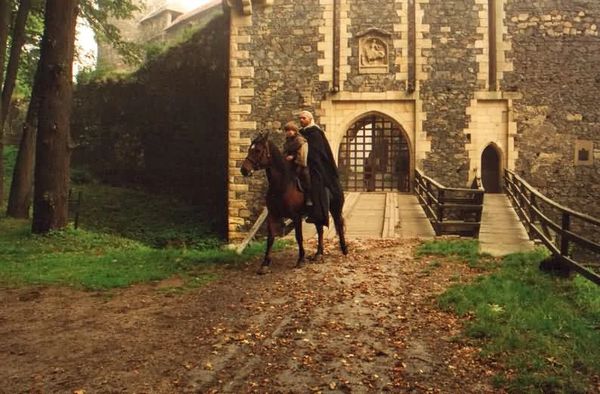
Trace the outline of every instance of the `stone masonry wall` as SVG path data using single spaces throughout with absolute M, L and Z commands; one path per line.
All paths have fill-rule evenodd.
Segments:
M 518 132 L 516 144 L 520 152 L 516 165 L 517 172 L 523 175 L 528 182 L 545 194 L 566 206 L 599 217 L 600 174 L 600 39 L 598 31 L 600 27 L 600 2 L 592 0 L 582 1 L 569 1 L 547 0 L 524 1 L 508 0 L 506 5 L 508 33 L 512 41 L 514 72 L 507 75 L 502 85 L 502 89 L 519 91 L 523 99 L 515 101 L 515 116 Z M 594 143 L 594 164 L 574 166 L 575 140 L 588 140 Z
M 420 97 L 423 101 L 423 111 L 427 113 L 427 119 L 423 124 L 423 129 L 431 139 L 431 150 L 422 164 L 425 172 L 447 186 L 464 187 L 467 181 L 469 168 L 468 155 L 465 150 L 466 138 L 463 131 L 468 125 L 467 109 L 477 87 L 477 68 L 476 55 L 482 51 L 474 46 L 481 34 L 476 31 L 479 24 L 478 13 L 484 5 L 476 4 L 475 0 L 456 1 L 440 0 L 430 0 L 428 4 L 423 4 L 423 22 L 429 26 L 429 31 L 423 38 L 431 40 L 432 48 L 422 50 L 425 66 L 428 71 L 426 80 L 420 82 Z
M 229 229 L 230 239 L 240 238 L 252 225 L 264 205 L 266 178 L 262 170 L 247 180 L 238 171 L 252 139 L 257 131 L 270 130 L 274 141 L 281 146 L 284 138 L 281 128 L 288 120 L 295 120 L 300 109 L 315 110 L 328 87 L 327 83 L 319 82 L 318 50 L 317 45 L 321 38 L 319 27 L 324 24 L 321 7 L 318 0 L 303 1 L 283 0 L 268 6 L 255 5 L 251 16 L 239 17 L 233 20 L 232 33 L 232 75 L 230 101 L 230 201 L 229 212 L 230 216 Z
M 349 124 L 369 112 L 383 111 L 405 126 L 414 154 L 413 165 L 447 186 L 464 187 L 480 172 L 482 151 L 489 143 L 499 149 L 500 168 L 514 169 L 542 192 L 571 208 L 600 217 L 600 209 L 596 201 L 600 191 L 600 107 L 597 103 L 600 91 L 600 37 L 600 2 L 591 0 L 495 0 L 495 37 L 490 36 L 488 0 L 371 0 L 340 0 L 336 12 L 333 0 L 275 0 L 245 2 L 249 7 L 232 9 L 229 120 L 229 234 L 234 239 L 242 237 L 254 222 L 264 205 L 265 175 L 242 179 L 238 170 L 256 130 L 278 130 L 301 109 L 311 109 L 324 127 L 335 152 Z M 360 73 L 358 41 L 363 32 L 379 32 L 389 45 L 387 60 L 390 72 Z M 583 140 L 594 143 L 593 165 L 575 165 L 575 145 Z M 333 92 L 333 65 L 339 62 L 340 92 Z M 489 61 L 494 59 L 497 87 L 490 90 Z M 410 68 L 414 65 L 415 91 L 407 89 Z M 334 40 L 334 15 L 339 16 L 338 42 Z M 408 51 L 414 43 L 414 63 L 408 59 Z M 494 38 L 495 50 L 490 56 L 489 40 Z M 281 143 L 283 136 L 279 133 L 275 138 Z
M 404 90 L 406 85 L 406 80 L 396 80 L 396 73 L 400 73 L 400 66 L 395 63 L 396 58 L 407 55 L 402 53 L 402 49 L 394 47 L 394 40 L 402 39 L 399 32 L 395 31 L 394 26 L 402 23 L 397 11 L 402 10 L 402 3 L 391 0 L 379 1 L 375 7 L 372 0 L 358 0 L 350 2 L 348 9 L 349 24 L 348 28 L 351 38 L 351 56 L 348 60 L 350 71 L 344 86 L 344 90 L 349 91 L 382 92 Z M 390 72 L 381 74 L 359 74 L 359 55 L 356 35 L 374 27 L 392 34 L 389 44 L 388 63 Z

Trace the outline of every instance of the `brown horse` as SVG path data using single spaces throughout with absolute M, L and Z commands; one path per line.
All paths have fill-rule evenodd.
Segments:
M 242 174 L 247 177 L 255 171 L 265 169 L 269 185 L 266 197 L 266 205 L 268 210 L 267 221 L 267 227 L 268 235 L 265 255 L 258 274 L 267 273 L 272 260 L 270 256 L 276 230 L 283 219 L 288 218 L 292 220 L 299 252 L 296 267 L 301 267 L 305 261 L 305 251 L 303 245 L 302 220 L 305 214 L 304 195 L 297 186 L 297 179 L 293 168 L 294 164 L 286 160 L 281 152 L 272 141 L 268 140 L 268 133 L 261 133 L 252 141 L 248 154 L 241 167 Z M 343 202 L 343 194 L 341 199 L 331 199 L 330 204 L 330 210 L 340 242 L 340 248 L 345 255 L 348 251 L 344 234 L 344 224 L 342 213 L 344 200 Z M 323 253 L 323 225 L 316 225 L 318 237 L 318 246 L 315 255 L 312 259 L 322 259 Z

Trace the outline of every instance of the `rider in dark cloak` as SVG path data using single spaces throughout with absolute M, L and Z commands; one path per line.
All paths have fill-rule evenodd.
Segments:
M 323 131 L 320 127 L 315 124 L 311 113 L 306 111 L 302 111 L 299 117 L 300 123 L 303 127 L 300 130 L 300 134 L 308 141 L 308 165 L 310 172 L 312 187 L 312 196 L 313 206 L 308 208 L 308 213 L 307 222 L 329 226 L 329 202 L 330 198 L 343 200 L 343 193 L 338 173 L 337 168 L 331 148 Z

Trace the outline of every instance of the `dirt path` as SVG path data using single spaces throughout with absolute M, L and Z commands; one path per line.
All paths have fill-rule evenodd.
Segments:
M 432 265 L 429 259 L 416 260 L 412 257 L 415 241 L 370 241 L 365 244 L 353 243 L 351 255 L 346 257 L 329 248 L 325 264 L 311 264 L 300 270 L 293 270 L 294 251 L 286 251 L 275 256 L 273 273 L 265 276 L 254 275 L 258 261 L 241 268 L 223 270 L 223 279 L 200 289 L 180 293 L 159 290 L 162 285 L 136 287 L 105 293 L 83 292 L 67 289 L 0 289 L 0 392 L 68 393 L 83 389 L 86 393 L 133 392 L 137 393 L 298 392 L 445 392 L 498 392 L 486 383 L 495 366 L 486 365 L 476 358 L 479 350 L 453 338 L 460 331 L 460 322 L 435 308 L 434 297 L 445 289 L 453 277 L 474 275 L 466 266 L 444 263 Z

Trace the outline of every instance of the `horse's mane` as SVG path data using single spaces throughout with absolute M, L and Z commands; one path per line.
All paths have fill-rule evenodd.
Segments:
M 287 187 L 286 185 L 293 182 L 295 178 L 295 173 L 293 170 L 293 165 L 285 159 L 284 155 L 281 150 L 273 141 L 266 139 L 271 158 L 271 167 L 266 169 L 266 173 L 272 188 L 278 189 Z M 274 169 L 281 173 L 281 177 L 278 184 L 273 184 L 271 173 Z
M 269 150 L 271 155 L 273 166 L 283 170 L 286 177 L 286 180 L 293 175 L 291 170 L 292 166 L 286 161 L 284 156 L 282 152 L 276 144 L 270 140 L 266 141 L 269 146 Z

